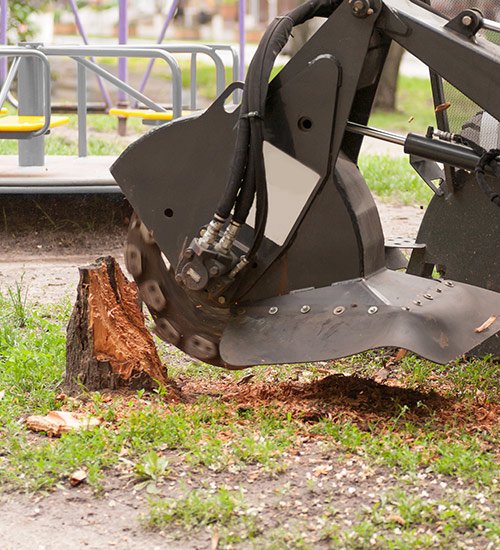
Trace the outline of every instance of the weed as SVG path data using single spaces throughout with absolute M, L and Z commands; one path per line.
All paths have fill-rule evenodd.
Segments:
M 21 276 L 20 281 L 15 281 L 15 288 L 8 287 L 8 293 L 12 306 L 13 320 L 17 327 L 22 328 L 26 327 L 27 317 L 26 307 L 28 292 L 28 287 L 24 285 L 24 272 Z

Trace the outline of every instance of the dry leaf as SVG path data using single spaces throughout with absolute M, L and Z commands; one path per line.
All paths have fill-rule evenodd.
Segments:
M 408 354 L 408 350 L 403 348 L 400 348 L 394 358 L 396 362 L 398 362 L 400 361 Z
M 87 477 L 87 473 L 84 469 L 79 469 L 72 473 L 70 477 L 69 478 L 70 486 L 75 487 L 82 483 Z
M 26 419 L 27 428 L 33 431 L 41 431 L 45 432 L 50 436 L 59 436 L 63 433 L 69 432 L 74 430 L 77 431 L 91 428 L 97 426 L 102 422 L 99 419 L 85 415 L 76 413 L 72 413 L 64 411 L 51 411 L 46 416 L 32 415 Z
M 313 471 L 313 475 L 316 477 L 318 477 L 322 475 L 326 475 L 333 469 L 332 466 L 328 465 L 324 466 L 320 466 L 316 467 Z
M 497 316 L 495 315 L 491 315 L 493 316 L 490 316 L 488 320 L 487 320 L 480 326 L 475 329 L 476 334 L 477 333 L 481 333 L 485 331 L 497 320 Z

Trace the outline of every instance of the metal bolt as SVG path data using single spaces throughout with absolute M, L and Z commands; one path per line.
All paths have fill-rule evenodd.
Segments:
M 441 288 L 437 288 L 436 291 L 438 293 L 442 293 L 442 289 Z
M 404 311 L 410 311 L 410 308 L 406 306 L 402 306 L 401 309 Z
M 224 296 L 219 296 L 218 299 L 218 303 L 223 304 L 225 304 L 226 300 Z
M 333 311 L 333 314 L 336 315 L 342 315 L 345 311 L 345 307 L 341 306 L 337 306 Z
M 312 308 L 308 305 L 303 305 L 300 310 L 300 312 L 304 314 L 308 313 L 311 309 Z
M 454 286 L 453 282 L 449 281 L 446 281 L 444 282 L 445 286 L 450 287 L 454 287 Z
M 278 311 L 278 307 L 274 306 L 272 306 L 271 308 L 270 306 L 268 313 L 271 315 L 273 315 L 277 313 Z
M 462 19 L 462 24 L 467 27 L 471 26 L 473 22 L 473 20 L 471 16 L 469 15 L 465 15 Z
M 365 7 L 365 2 L 364 4 L 363 0 L 354 0 L 356 1 L 352 2 L 352 8 L 354 12 L 354 13 L 358 13 L 362 11 Z
M 216 266 L 211 266 L 209 270 L 210 275 L 213 277 L 217 276 L 219 273 L 219 268 Z
M 368 314 L 372 315 L 377 313 L 378 311 L 378 307 L 374 306 L 371 306 L 368 310 Z
M 191 249 L 189 248 L 185 250 L 183 256 L 186 259 L 191 259 L 194 255 L 194 251 Z
M 180 274 L 176 274 L 175 276 L 175 280 L 178 284 L 182 284 L 183 283 L 183 279 L 181 275 Z
M 422 304 L 423 303 L 419 300 L 414 300 L 413 303 L 418 306 L 421 306 Z
M 424 294 L 424 298 L 428 299 L 429 300 L 433 300 L 433 299 L 432 295 L 428 294 Z

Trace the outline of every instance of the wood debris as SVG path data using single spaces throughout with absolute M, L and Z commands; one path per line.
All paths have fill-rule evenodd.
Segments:
M 481 333 L 489 329 L 492 325 L 497 319 L 497 315 L 492 315 L 480 326 L 475 329 L 476 334 L 477 333 Z
M 59 437 L 64 433 L 92 428 L 97 426 L 101 423 L 100 419 L 79 413 L 73 413 L 65 411 L 50 411 L 46 416 L 36 415 L 32 415 L 26 418 L 26 425 L 28 429 L 38 432 L 46 432 L 49 437 Z
M 84 481 L 85 481 L 87 477 L 87 473 L 84 469 L 79 469 L 72 473 L 69 478 L 69 482 L 72 487 L 75 487 L 79 485 Z

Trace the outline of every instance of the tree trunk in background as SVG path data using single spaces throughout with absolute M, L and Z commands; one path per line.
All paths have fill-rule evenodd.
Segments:
M 143 314 L 139 306 L 136 284 L 126 279 L 114 258 L 108 256 L 87 267 L 80 268 L 80 279 L 77 291 L 77 299 L 67 329 L 67 348 L 66 373 L 63 389 L 69 393 L 80 393 L 84 388 L 90 391 L 121 388 L 136 389 L 154 389 L 158 384 L 167 385 L 167 372 L 158 355 L 153 338 L 145 326 Z
M 396 98 L 399 70 L 404 50 L 399 44 L 393 42 L 390 48 L 385 66 L 382 73 L 375 99 L 374 108 L 381 109 L 387 111 L 392 111 L 396 110 Z

